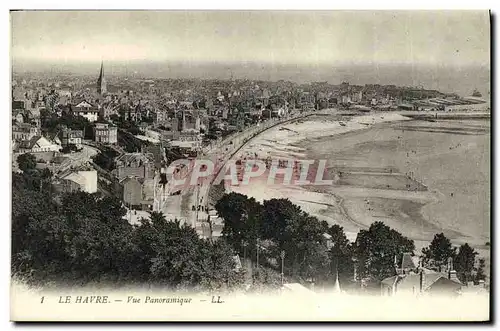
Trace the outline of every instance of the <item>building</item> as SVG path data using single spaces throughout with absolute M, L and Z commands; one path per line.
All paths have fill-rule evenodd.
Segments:
M 60 134 L 61 139 L 60 140 L 62 146 L 66 146 L 71 144 L 76 145 L 80 145 L 82 144 L 83 136 L 83 131 L 81 130 L 74 130 L 66 128 L 63 128 Z
M 200 131 L 201 120 L 200 119 L 199 112 L 195 110 L 191 111 L 182 111 L 182 126 L 181 130 L 184 131 L 189 130 Z
M 100 112 L 99 114 L 102 118 L 107 119 L 108 119 L 113 115 L 118 115 L 118 113 L 119 105 L 114 105 L 111 103 L 106 103 L 100 108 Z
M 13 109 L 12 112 L 12 119 L 17 123 L 24 123 L 24 111 L 21 109 Z
M 85 118 L 90 122 L 94 122 L 98 120 L 98 118 L 100 110 L 95 106 L 91 104 L 86 101 L 83 101 L 76 105 L 76 106 L 72 107 L 72 112 L 76 115 L 77 115 L 81 116 Z
M 96 170 L 68 170 L 57 176 L 59 179 L 55 185 L 61 190 L 65 192 L 70 192 L 81 191 L 86 192 L 91 194 L 97 192 L 97 178 L 98 178 Z
M 30 140 L 34 137 L 38 135 L 40 135 L 40 129 L 35 126 L 25 123 L 15 123 L 12 127 L 12 136 L 13 140 L 17 141 L 21 141 Z
M 107 93 L 107 86 L 106 81 L 104 76 L 103 63 L 102 61 L 101 64 L 100 73 L 97 82 L 97 92 L 99 95 L 103 95 Z
M 119 180 L 121 180 L 127 177 L 136 177 L 140 179 L 149 179 L 154 178 L 155 174 L 154 161 L 154 156 L 150 153 L 142 154 L 144 153 L 127 153 L 120 156 L 115 160 L 116 166 L 116 174 Z
M 164 110 L 159 110 L 159 109 L 154 112 L 154 122 L 159 124 L 167 122 L 169 119 L 168 115 L 168 111 Z
M 94 128 L 94 141 L 98 143 L 107 144 L 116 144 L 117 142 L 117 127 L 109 124 L 107 123 L 95 123 Z
M 123 193 L 123 200 L 125 204 L 131 208 L 144 210 L 151 209 L 153 205 L 154 199 L 154 179 L 148 179 L 133 177 L 130 176 L 123 179 L 120 183 L 122 187 Z
M 390 296 L 399 295 L 434 295 L 455 296 L 460 294 L 462 285 L 456 276 L 456 272 L 452 268 L 452 263 L 449 263 L 447 272 L 443 273 L 416 266 L 416 264 L 410 254 L 404 253 L 402 260 L 401 265 L 396 264 L 396 275 L 385 279 L 381 281 L 381 294 Z
M 197 131 L 191 130 L 187 130 L 178 135 L 175 140 L 168 141 L 168 146 L 171 147 L 178 148 L 182 151 L 187 153 L 197 151 L 201 148 L 202 144 L 202 138 L 201 134 Z
M 17 148 L 19 153 L 27 153 L 48 152 L 54 152 L 59 151 L 63 148 L 61 146 L 53 142 L 42 136 L 38 135 L 33 137 L 29 140 L 25 140 L 20 143 Z

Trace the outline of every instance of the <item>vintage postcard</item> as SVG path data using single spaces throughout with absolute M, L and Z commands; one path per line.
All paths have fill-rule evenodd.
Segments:
M 491 172 L 490 11 L 38 11 L 11 11 L 11 321 L 462 321 L 490 322 Z

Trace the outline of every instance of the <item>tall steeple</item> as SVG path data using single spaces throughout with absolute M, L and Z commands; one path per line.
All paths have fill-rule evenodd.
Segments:
M 97 82 L 97 90 L 98 94 L 102 95 L 106 93 L 107 91 L 106 81 L 104 75 L 103 65 L 103 61 L 101 61 L 100 73 Z

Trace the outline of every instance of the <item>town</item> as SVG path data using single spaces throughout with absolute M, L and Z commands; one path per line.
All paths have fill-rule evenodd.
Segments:
M 282 232 L 276 224 L 264 225 L 264 234 L 257 234 L 255 226 L 244 222 L 255 222 L 256 215 L 267 215 L 272 218 L 279 217 L 268 209 L 278 208 L 285 218 L 295 217 L 295 207 L 286 201 L 276 200 L 269 206 L 261 206 L 243 196 L 232 193 L 224 196 L 224 185 L 210 181 L 196 185 L 175 186 L 176 178 L 188 178 L 194 171 L 199 178 L 205 169 L 193 166 L 195 160 L 207 160 L 222 165 L 227 163 L 246 142 L 266 129 L 315 115 L 339 114 L 349 116 L 392 112 L 417 116 L 463 112 L 470 114 L 489 111 L 489 103 L 476 91 L 468 98 L 421 88 L 374 85 L 355 86 L 345 82 L 335 86 L 325 83 L 298 84 L 285 81 L 272 82 L 243 80 L 143 79 L 106 75 L 106 65 L 102 62 L 94 77 L 82 77 L 67 75 L 45 77 L 34 74 L 14 74 L 12 88 L 12 164 L 14 172 L 27 174 L 34 168 L 41 172 L 38 190 L 44 193 L 43 185 L 49 186 L 50 195 L 55 197 L 82 192 L 100 196 L 93 204 L 103 197 L 116 199 L 126 211 L 122 221 L 139 227 L 149 220 L 163 218 L 170 223 L 192 228 L 201 240 L 215 241 L 223 236 L 235 249 L 236 270 L 245 269 L 249 263 L 258 269 L 259 263 L 268 263 L 271 269 L 279 268 L 273 250 L 286 247 L 281 236 L 275 243 L 270 239 Z M 433 262 L 438 271 L 423 268 L 423 263 L 411 255 L 414 245 L 398 233 L 400 246 L 391 248 L 396 274 L 379 270 L 381 293 L 394 294 L 397 288 L 420 292 L 435 288 L 455 293 L 472 280 L 484 289 L 484 260 L 480 272 L 475 261 L 476 276 L 472 276 L 472 266 L 462 267 L 462 283 L 457 277 L 450 259 L 456 256 L 446 238 L 436 236 L 436 240 L 450 246 L 447 252 L 430 252 L 427 258 L 435 256 Z M 352 254 L 356 255 L 339 227 L 331 227 L 313 220 L 308 220 L 319 225 L 318 239 L 336 262 L 342 260 L 345 266 L 335 264 L 334 281 L 330 285 L 339 290 L 339 276 L 344 284 L 349 277 L 358 282 L 361 273 L 370 274 L 367 269 L 357 271 Z M 390 231 L 384 225 L 375 223 L 366 234 L 372 233 Z M 476 254 L 467 246 L 460 248 L 460 258 Z M 312 272 L 308 270 L 306 279 L 313 284 L 321 271 Z M 286 287 L 284 269 L 282 265 L 279 283 Z M 256 261 L 248 261 L 247 249 L 256 256 Z M 246 161 L 240 159 L 234 163 L 241 168 Z M 285 249 L 281 253 L 281 261 L 285 259 Z M 66 201 L 70 204 L 79 205 L 78 201 Z M 261 236 L 269 239 L 258 243 Z M 289 214 L 281 208 L 290 209 Z

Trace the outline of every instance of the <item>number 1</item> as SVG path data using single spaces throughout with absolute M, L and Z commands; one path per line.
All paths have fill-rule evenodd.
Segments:
M 44 296 L 42 296 L 41 301 L 42 304 L 44 300 Z

